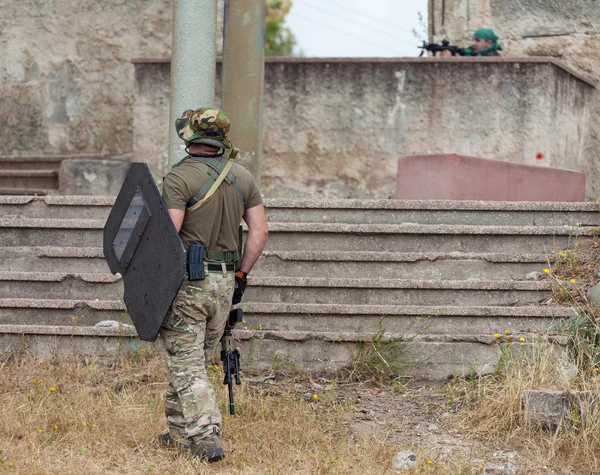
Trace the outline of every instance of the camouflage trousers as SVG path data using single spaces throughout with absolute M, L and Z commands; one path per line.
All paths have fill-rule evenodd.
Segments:
M 214 389 L 208 378 L 207 366 L 212 360 L 213 354 L 222 336 L 230 308 L 235 281 L 233 272 L 206 272 L 206 279 L 191 281 L 185 279 L 161 328 L 160 334 L 165 345 L 169 383 L 165 403 L 165 412 L 169 431 L 173 439 L 188 442 L 193 438 L 200 439 L 212 432 L 215 426 L 219 431 L 222 419 L 217 404 Z

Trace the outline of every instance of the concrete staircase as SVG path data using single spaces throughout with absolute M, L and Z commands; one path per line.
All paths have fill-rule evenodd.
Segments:
M 58 171 L 63 157 L 57 156 L 0 156 L 0 195 L 46 195 L 58 192 Z
M 535 304 L 550 297 L 548 281 L 524 281 L 525 273 L 545 268 L 555 249 L 573 247 L 577 238 L 600 223 L 595 203 L 520 203 L 370 200 L 267 200 L 270 234 L 266 251 L 249 278 L 249 287 L 245 297 L 245 329 L 237 330 L 246 363 L 263 368 L 275 359 L 314 369 L 336 369 L 348 363 L 357 353 L 357 343 L 368 341 L 384 329 L 384 340 L 404 341 L 407 362 L 414 363 L 415 374 L 439 378 L 497 361 L 498 353 L 493 334 L 510 330 L 514 339 L 524 335 L 529 343 L 541 332 L 551 332 L 556 321 L 572 314 L 571 308 Z M 3 196 L 0 202 L 0 332 L 6 351 L 21 343 L 23 334 L 28 335 L 29 346 L 41 354 L 75 352 L 108 357 L 139 344 L 122 330 L 93 327 L 100 320 L 126 321 L 120 277 L 111 275 L 102 255 L 102 229 L 113 201 L 113 197 Z

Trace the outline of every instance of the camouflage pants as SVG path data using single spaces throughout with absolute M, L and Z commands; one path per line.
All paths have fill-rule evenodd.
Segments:
M 234 274 L 230 272 L 207 272 L 204 280 L 189 281 L 186 277 L 173 303 L 171 310 L 162 326 L 160 333 L 166 348 L 169 383 L 165 403 L 165 413 L 170 434 L 174 439 L 186 442 L 193 438 L 201 438 L 211 432 L 215 426 L 220 430 L 221 418 L 213 387 L 208 378 L 206 365 L 211 362 L 214 351 L 222 336 L 230 308 L 234 284 Z

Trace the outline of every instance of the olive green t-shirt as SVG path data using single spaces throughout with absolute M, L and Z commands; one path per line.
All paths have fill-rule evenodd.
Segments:
M 186 248 L 192 243 L 202 244 L 206 250 L 219 251 L 235 251 L 238 247 L 238 229 L 244 213 L 244 203 L 236 187 L 224 180 L 212 196 L 197 209 L 185 215 L 181 229 L 180 234 Z M 199 160 L 187 158 L 184 162 L 172 169 L 166 176 L 163 183 L 163 198 L 168 209 L 185 210 L 188 202 L 200 189 L 208 179 L 213 169 Z M 229 172 L 235 176 L 236 180 L 243 192 L 243 196 L 247 203 L 247 208 L 252 208 L 262 204 L 261 194 L 253 177 L 242 165 L 235 163 Z

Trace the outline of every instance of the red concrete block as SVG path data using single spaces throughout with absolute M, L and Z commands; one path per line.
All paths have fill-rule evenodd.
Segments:
M 397 185 L 396 198 L 406 200 L 474 200 L 497 201 L 585 201 L 585 174 L 577 171 L 521 164 L 454 154 L 446 155 L 429 155 L 401 157 L 398 162 Z

